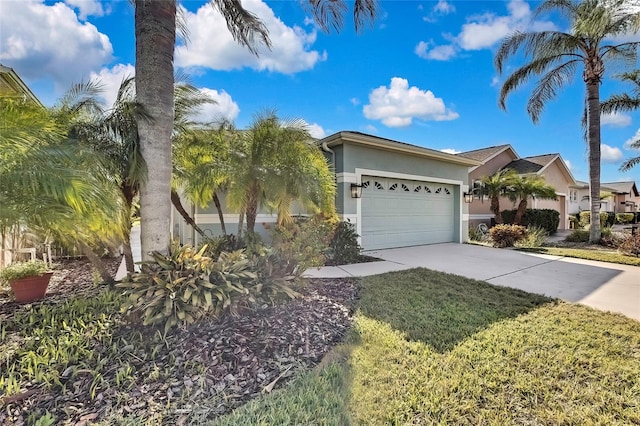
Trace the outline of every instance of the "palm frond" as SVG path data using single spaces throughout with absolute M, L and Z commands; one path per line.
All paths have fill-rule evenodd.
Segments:
M 547 72 L 537 84 L 527 104 L 527 111 L 535 124 L 538 122 L 541 114 L 547 101 L 553 99 L 557 96 L 558 90 L 562 88 L 566 83 L 570 83 L 575 73 L 578 63 L 575 59 L 564 63 L 557 67 Z
M 227 23 L 227 27 L 235 41 L 248 48 L 250 52 L 256 55 L 258 54 L 258 44 L 262 44 L 269 48 L 271 47 L 271 42 L 268 35 L 268 30 L 264 24 L 257 16 L 243 8 L 240 0 L 210 0 L 213 7 L 221 13 Z

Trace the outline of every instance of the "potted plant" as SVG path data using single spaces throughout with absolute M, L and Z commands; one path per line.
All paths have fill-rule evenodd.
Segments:
M 46 263 L 40 260 L 14 263 L 10 265 L 0 269 L 0 283 L 10 285 L 14 295 L 15 301 L 23 303 L 30 302 L 44 297 L 53 272 L 50 272 Z

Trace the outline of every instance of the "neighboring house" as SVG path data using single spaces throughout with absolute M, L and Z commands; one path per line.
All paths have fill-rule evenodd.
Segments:
M 0 97 L 7 98 L 15 98 L 22 99 L 29 102 L 33 102 L 43 107 L 45 107 L 41 102 L 33 93 L 13 69 L 0 64 Z M 19 248 L 18 233 L 14 232 L 9 232 L 10 236 L 3 240 L 0 234 L 0 266 L 11 263 L 12 255 L 13 250 Z
M 456 155 L 478 161 L 481 165 L 473 167 L 469 170 L 468 182 L 470 186 L 477 186 L 482 178 L 493 174 L 499 170 L 507 168 L 513 169 L 521 176 L 542 176 L 546 183 L 554 187 L 556 191 L 557 200 L 546 200 L 532 199 L 528 200 L 528 208 L 547 209 L 553 209 L 559 212 L 560 216 L 559 229 L 569 229 L 569 223 L 568 217 L 569 211 L 569 187 L 575 186 L 576 182 L 566 164 L 558 153 L 520 158 L 511 145 L 506 144 L 460 153 Z M 476 226 L 481 223 L 489 224 L 494 215 L 490 210 L 490 203 L 487 197 L 477 196 L 469 207 L 469 220 L 470 226 Z M 501 210 L 515 208 L 514 203 L 504 197 L 500 201 Z
M 635 182 L 631 181 L 624 181 L 622 182 L 601 182 L 601 194 L 609 196 L 604 196 L 601 200 L 601 211 L 618 213 L 629 212 L 640 212 L 640 195 Z M 589 182 L 578 181 L 570 189 L 570 195 L 569 214 L 576 214 L 582 211 L 590 211 L 590 199 Z
M 318 142 L 335 172 L 337 185 L 336 210 L 341 219 L 353 223 L 361 239 L 362 247 L 367 250 L 447 242 L 463 242 L 467 240 L 468 230 L 467 204 L 463 201 L 463 195 L 467 190 L 468 168 L 480 165 L 477 161 L 439 151 L 356 132 L 345 131 L 328 136 Z M 212 235 L 219 235 L 220 227 L 217 213 L 213 206 L 206 209 L 191 208 L 200 227 Z M 174 215 L 174 233 L 179 234 L 184 242 L 196 238 L 186 227 L 181 218 Z M 237 233 L 238 214 L 225 212 L 225 222 L 229 233 Z M 275 222 L 276 216 L 261 212 L 257 222 L 267 226 Z M 353 192 L 359 192 L 360 197 L 355 199 Z

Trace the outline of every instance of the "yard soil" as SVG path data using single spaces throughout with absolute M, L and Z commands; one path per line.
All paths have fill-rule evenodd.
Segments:
M 318 364 L 326 353 L 341 340 L 349 329 L 358 292 L 357 281 L 347 279 L 309 280 L 298 298 L 275 304 L 264 304 L 246 310 L 239 316 L 228 315 L 216 320 L 200 322 L 184 330 L 179 330 L 158 347 L 152 361 L 136 360 L 135 348 L 123 346 L 122 353 L 134 369 L 131 380 L 124 386 L 111 386 L 90 397 L 91 377 L 79 375 L 66 385 L 66 389 L 47 390 L 36 385 L 27 389 L 17 398 L 3 402 L 0 393 L 0 424 L 25 425 L 28 413 L 50 411 L 57 419 L 56 424 L 83 425 L 109 419 L 157 413 L 165 424 L 186 424 L 196 419 L 212 418 L 226 413 L 263 393 L 282 386 L 293 376 Z M 85 261 L 66 262 L 55 274 L 47 298 L 40 303 L 54 304 L 72 297 L 84 297 L 97 293 L 90 265 Z M 151 339 L 157 332 L 147 327 L 134 326 L 124 321 L 115 334 L 125 336 L 139 332 Z M 0 322 L 24 307 L 0 298 Z M 115 384 L 116 369 L 115 365 L 104 379 Z M 115 275 L 119 260 L 108 266 Z

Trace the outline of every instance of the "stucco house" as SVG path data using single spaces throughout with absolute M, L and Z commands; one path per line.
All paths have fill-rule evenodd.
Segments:
M 640 212 L 640 195 L 637 187 L 635 181 L 623 181 L 619 182 L 601 182 L 601 193 L 610 194 L 601 199 L 601 211 L 618 213 L 631 212 Z M 576 214 L 582 211 L 586 211 L 590 210 L 590 199 L 589 182 L 577 181 L 575 185 L 571 186 L 570 193 L 569 214 Z
M 467 158 L 401 142 L 357 132 L 343 131 L 317 141 L 335 172 L 337 185 L 336 210 L 341 219 L 353 223 L 361 239 L 361 245 L 367 250 L 447 242 L 465 242 L 468 235 L 468 205 L 464 201 L 464 193 L 469 190 L 467 184 L 469 167 L 479 166 L 480 162 Z M 214 206 L 203 209 L 190 206 L 196 222 L 207 234 L 220 235 L 220 225 L 217 213 Z M 198 242 L 197 236 L 190 231 L 180 216 L 174 213 L 174 234 L 180 235 L 183 242 Z M 265 212 L 259 212 L 256 231 L 265 233 L 264 229 L 276 221 L 276 216 Z M 238 214 L 227 211 L 223 203 L 225 224 L 229 233 L 237 233 Z
M 540 176 L 556 190 L 557 200 L 548 200 L 532 199 L 528 200 L 528 208 L 553 209 L 559 212 L 560 216 L 559 229 L 569 229 L 569 204 L 568 199 L 570 187 L 575 186 L 576 182 L 565 162 L 559 154 L 555 153 L 521 158 L 510 144 L 496 146 L 488 147 L 457 154 L 458 156 L 478 161 L 481 164 L 470 168 L 467 182 L 472 187 L 478 183 L 483 177 L 491 175 L 499 170 L 507 168 L 515 170 L 520 176 Z M 469 220 L 470 226 L 476 226 L 481 223 L 489 224 L 494 215 L 490 210 L 490 202 L 486 197 L 476 196 L 469 207 Z M 500 201 L 501 209 L 516 208 L 511 201 L 503 197 Z

